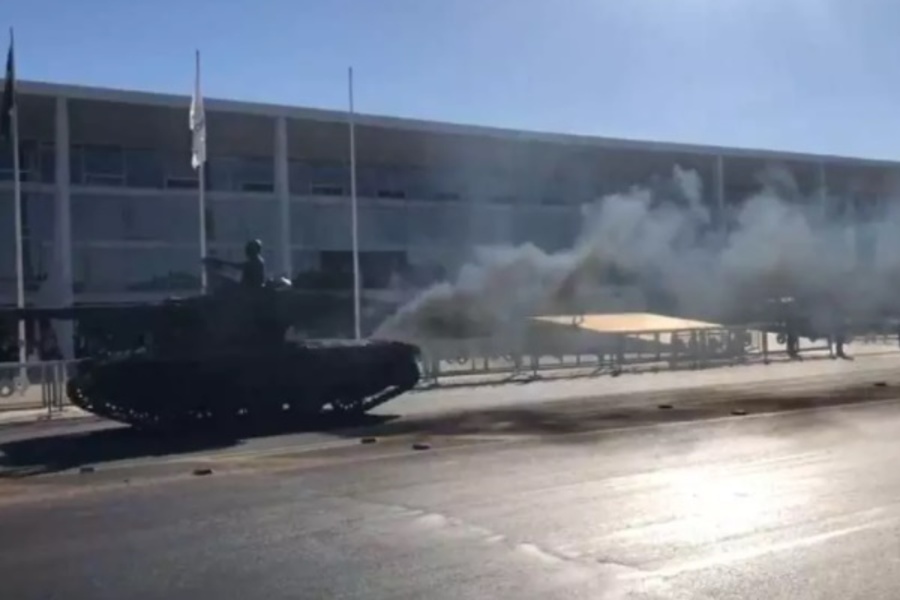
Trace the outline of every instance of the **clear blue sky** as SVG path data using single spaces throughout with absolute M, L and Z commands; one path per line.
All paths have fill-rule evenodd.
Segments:
M 202 49 L 205 96 L 338 108 L 346 106 L 346 67 L 355 66 L 358 111 L 529 129 L 783 149 L 900 159 L 900 1 L 880 0 L 6 0 L 0 9 L 0 26 L 15 26 L 20 78 L 183 93 L 191 92 L 194 47 Z

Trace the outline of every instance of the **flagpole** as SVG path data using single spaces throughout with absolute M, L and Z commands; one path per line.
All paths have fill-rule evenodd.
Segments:
M 12 90 L 14 94 L 10 117 L 10 123 L 13 163 L 14 198 L 15 208 L 15 241 L 16 247 L 15 252 L 17 280 L 17 307 L 22 310 L 25 306 L 25 289 L 24 284 L 22 204 L 19 147 L 18 114 L 18 100 L 15 96 L 15 89 Z M 23 367 L 27 360 L 27 343 L 26 324 L 24 319 L 19 319 L 18 326 L 19 348 L 19 360 Z M 10 27 L 10 53 L 14 56 L 14 38 L 13 29 Z
M 193 98 L 191 114 L 191 126 L 194 136 L 192 143 L 192 161 L 198 173 L 198 201 L 199 223 L 199 236 L 201 260 L 206 258 L 207 252 L 205 181 L 205 161 L 206 157 L 205 144 L 205 111 L 202 103 L 201 88 L 201 68 L 200 53 L 198 48 L 195 52 L 195 88 Z M 201 291 L 206 294 L 208 286 L 208 280 L 206 266 L 204 262 L 201 272 Z
M 200 243 L 200 249 L 201 259 L 206 258 L 207 254 L 206 223 L 205 181 L 204 166 L 202 162 L 198 169 L 198 176 L 199 180 L 198 187 L 199 191 L 198 195 L 199 211 Z M 208 280 L 205 264 L 201 271 L 201 289 L 203 293 L 206 293 L 208 286 Z
M 348 116 L 350 153 L 351 214 L 352 241 L 353 279 L 354 323 L 355 339 L 361 339 L 360 282 L 359 263 L 358 224 L 356 168 L 354 96 L 353 89 L 353 68 L 349 66 L 348 74 L 349 109 Z

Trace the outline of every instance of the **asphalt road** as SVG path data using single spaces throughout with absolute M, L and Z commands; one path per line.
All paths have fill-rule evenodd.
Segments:
M 146 439 L 137 440 L 120 425 L 91 419 L 63 420 L 32 425 L 0 425 L 0 478 L 9 473 L 39 473 L 77 470 L 80 466 L 126 467 L 165 460 L 185 461 L 215 453 L 245 454 L 357 443 L 360 437 L 373 434 L 426 436 L 436 433 L 469 434 L 496 433 L 537 436 L 583 430 L 647 424 L 659 421 L 719 417 L 739 408 L 751 413 L 769 410 L 799 409 L 824 403 L 892 396 L 892 387 L 900 387 L 900 354 L 862 356 L 858 361 L 813 360 L 801 362 L 650 374 L 541 380 L 518 379 L 502 384 L 451 386 L 406 394 L 377 409 L 357 426 L 314 421 L 306 431 L 266 431 L 236 439 L 217 437 L 175 442 Z M 674 410 L 661 415 L 658 405 L 671 405 Z M 876 382 L 890 383 L 889 389 L 873 389 Z
M 0 479 L 0 587 L 3 599 L 188 598 L 192 600 L 243 598 L 768 598 L 896 598 L 900 583 L 900 472 L 896 467 L 900 409 L 887 363 L 874 370 L 830 362 L 819 371 L 758 382 L 745 401 L 723 383 L 701 382 L 717 393 L 700 394 L 697 380 L 678 391 L 611 395 L 605 404 L 565 388 L 552 403 L 539 392 L 515 412 L 501 399 L 453 411 L 431 409 L 349 432 L 316 432 L 262 438 L 237 446 L 134 451 L 135 457 L 98 462 L 94 473 L 52 468 Z M 820 392 L 804 396 L 800 389 L 837 388 L 831 377 L 847 382 L 855 378 L 855 395 L 870 402 L 830 407 Z M 21 448 L 36 442 L 18 428 L 0 446 L 23 466 Z M 358 443 L 365 431 L 380 433 L 375 444 Z M 410 443 L 427 437 L 431 449 L 415 451 Z M 659 394 L 674 400 L 672 409 L 658 409 Z M 82 441 L 111 433 L 79 433 Z M 192 475 L 198 467 L 210 468 L 211 476 Z M 749 409 L 747 415 L 731 415 L 735 407 Z

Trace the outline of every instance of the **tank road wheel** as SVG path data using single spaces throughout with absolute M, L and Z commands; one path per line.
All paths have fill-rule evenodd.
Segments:
M 342 396 L 331 401 L 331 405 L 334 412 L 338 415 L 348 417 L 358 416 L 364 413 L 364 402 L 362 398 L 357 398 Z

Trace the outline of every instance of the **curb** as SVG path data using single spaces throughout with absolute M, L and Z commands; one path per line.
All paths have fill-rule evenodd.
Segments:
M 32 415 L 9 415 L 8 419 L 0 410 L 0 430 L 5 429 L 33 426 L 42 426 L 62 424 L 73 422 L 97 422 L 108 421 L 100 417 L 86 412 L 75 414 L 63 414 L 55 413 L 48 417 L 46 411 Z

